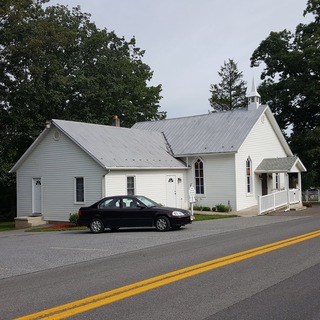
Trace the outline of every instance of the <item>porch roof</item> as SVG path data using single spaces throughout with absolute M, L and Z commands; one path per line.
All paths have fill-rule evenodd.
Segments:
M 263 159 L 261 163 L 258 166 L 255 171 L 256 173 L 275 172 L 303 172 L 307 171 L 300 159 L 295 156 L 293 157 L 273 158 Z

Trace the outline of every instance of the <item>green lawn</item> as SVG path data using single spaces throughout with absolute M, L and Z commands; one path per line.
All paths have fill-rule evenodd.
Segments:
M 9 221 L 11 222 L 0 222 L 0 232 L 5 231 L 10 231 L 15 229 L 15 222 L 13 221 Z
M 192 221 L 194 222 L 207 220 L 216 219 L 220 219 L 229 218 L 240 217 L 236 215 L 232 215 L 216 214 L 209 214 L 211 215 L 205 214 L 194 214 L 195 220 Z

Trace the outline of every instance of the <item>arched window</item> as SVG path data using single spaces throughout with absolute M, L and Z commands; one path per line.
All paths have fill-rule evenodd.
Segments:
M 195 179 L 196 194 L 204 194 L 204 174 L 203 161 L 199 160 L 201 159 L 196 159 L 198 160 L 194 163 Z
M 252 162 L 250 157 L 248 157 L 246 161 L 246 190 L 248 194 L 251 194 L 252 192 Z

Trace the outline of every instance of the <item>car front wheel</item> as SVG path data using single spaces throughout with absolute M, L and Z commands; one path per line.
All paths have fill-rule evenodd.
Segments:
M 155 221 L 155 226 L 158 231 L 166 231 L 170 229 L 170 222 L 168 218 L 164 216 L 159 216 L 161 217 L 157 217 Z
M 92 233 L 99 233 L 103 232 L 105 228 L 103 222 L 99 219 L 96 218 L 94 219 L 90 222 L 90 229 Z

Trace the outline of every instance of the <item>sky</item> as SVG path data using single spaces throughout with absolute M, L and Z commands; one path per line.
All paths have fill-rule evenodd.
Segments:
M 294 32 L 296 27 L 299 23 L 307 23 L 308 19 L 303 17 L 303 12 L 306 7 L 307 0 L 203 0 L 163 0 L 159 1 L 149 0 L 51 0 L 49 4 L 54 5 L 58 3 L 72 8 L 79 5 L 82 11 L 91 14 L 91 20 L 101 29 L 105 28 L 109 31 L 114 31 L 118 37 L 123 37 L 128 41 L 134 36 L 136 40 L 136 46 L 146 51 L 142 61 L 148 65 L 154 73 L 149 85 L 162 85 L 160 105 L 159 111 L 167 111 L 167 118 L 172 118 L 204 114 L 212 110 L 208 100 L 210 96 L 210 85 L 219 83 L 221 79 L 218 72 L 225 61 L 232 59 L 237 63 L 238 71 L 243 72 L 243 78 L 251 90 L 252 78 L 259 86 L 262 67 L 256 68 L 250 68 L 250 58 L 252 54 L 262 41 L 267 38 L 271 31 L 281 31 L 286 29 Z

